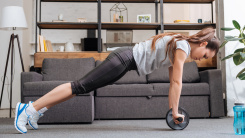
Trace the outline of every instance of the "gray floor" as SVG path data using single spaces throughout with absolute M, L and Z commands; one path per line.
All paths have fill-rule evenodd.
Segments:
M 15 130 L 13 123 L 15 119 L 0 118 L 0 138 L 11 137 L 46 137 L 44 138 L 55 137 L 63 138 L 71 137 L 102 138 L 164 138 L 178 137 L 187 138 L 191 138 L 189 137 L 198 138 L 202 137 L 207 138 L 213 137 L 217 138 L 245 137 L 245 135 L 241 136 L 235 135 L 233 128 L 233 118 L 228 118 L 224 118 L 214 119 L 191 119 L 189 124 L 187 128 L 183 130 L 179 131 L 175 131 L 170 129 L 166 124 L 165 119 L 149 120 L 96 120 L 91 124 L 83 124 L 61 125 L 39 125 L 39 130 L 31 130 L 29 126 L 27 126 L 29 131 L 25 134 L 19 134 L 17 130 Z

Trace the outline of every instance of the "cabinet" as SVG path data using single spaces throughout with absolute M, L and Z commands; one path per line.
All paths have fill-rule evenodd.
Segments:
M 36 35 L 35 37 L 36 42 L 34 58 L 34 67 L 41 67 L 42 60 L 46 57 L 65 58 L 79 58 L 83 55 L 90 52 L 83 52 L 85 51 L 71 53 L 63 52 L 55 53 L 57 52 L 37 52 L 37 29 L 39 29 L 39 33 L 41 36 L 41 30 L 44 29 L 94 29 L 98 31 L 98 39 L 101 40 L 101 30 L 113 29 L 116 30 L 155 30 L 157 35 L 160 29 L 162 34 L 166 30 L 199 30 L 205 27 L 209 26 L 216 27 L 216 25 L 213 21 L 213 0 L 36 0 L 36 17 L 39 12 L 39 19 L 36 18 Z M 87 22 L 83 23 L 73 22 L 41 22 L 41 10 L 42 6 L 41 6 L 43 2 L 76 2 L 80 3 L 83 2 L 96 3 L 98 9 L 97 13 L 98 17 L 97 22 Z M 129 22 L 123 23 L 105 22 L 101 22 L 101 3 L 115 3 L 117 2 L 130 3 L 148 3 L 155 4 L 155 23 L 141 23 Z M 212 14 L 212 21 L 210 24 L 196 23 L 184 23 L 179 24 L 171 23 L 163 23 L 163 5 L 166 3 L 181 3 L 185 4 L 194 3 L 203 3 L 207 4 L 207 3 L 211 4 Z M 202 64 L 197 64 L 201 67 L 209 67 L 216 68 L 216 56 L 212 61 L 203 59 Z M 97 56 L 101 54 L 106 55 L 102 52 L 101 41 L 98 41 L 98 50 L 94 56 Z M 160 12 L 160 22 L 158 19 L 158 15 Z M 157 8 L 160 3 L 160 10 Z M 58 55 L 66 55 L 65 57 Z M 69 54 L 74 54 L 70 57 Z M 73 56 L 78 54 L 80 56 Z

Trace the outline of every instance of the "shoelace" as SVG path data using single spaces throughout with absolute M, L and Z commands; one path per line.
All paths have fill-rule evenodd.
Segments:
M 34 115 L 29 117 L 32 119 L 29 119 L 34 121 L 35 120 L 36 121 L 41 117 L 44 115 L 42 114 L 38 115 Z

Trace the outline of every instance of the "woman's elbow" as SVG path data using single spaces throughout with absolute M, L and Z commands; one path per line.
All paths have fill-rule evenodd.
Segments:
M 182 81 L 173 79 L 172 82 L 173 85 L 181 86 L 182 85 Z

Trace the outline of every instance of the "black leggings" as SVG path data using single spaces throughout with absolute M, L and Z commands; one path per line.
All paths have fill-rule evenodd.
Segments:
M 137 68 L 133 55 L 133 51 L 132 47 L 122 47 L 117 49 L 110 53 L 106 59 L 98 66 L 96 67 L 80 79 L 73 82 L 71 82 L 72 92 L 72 94 L 76 94 L 76 95 L 90 92 L 98 88 L 105 86 L 114 82 L 118 80 L 125 75 L 128 71 L 133 70 L 137 70 Z

